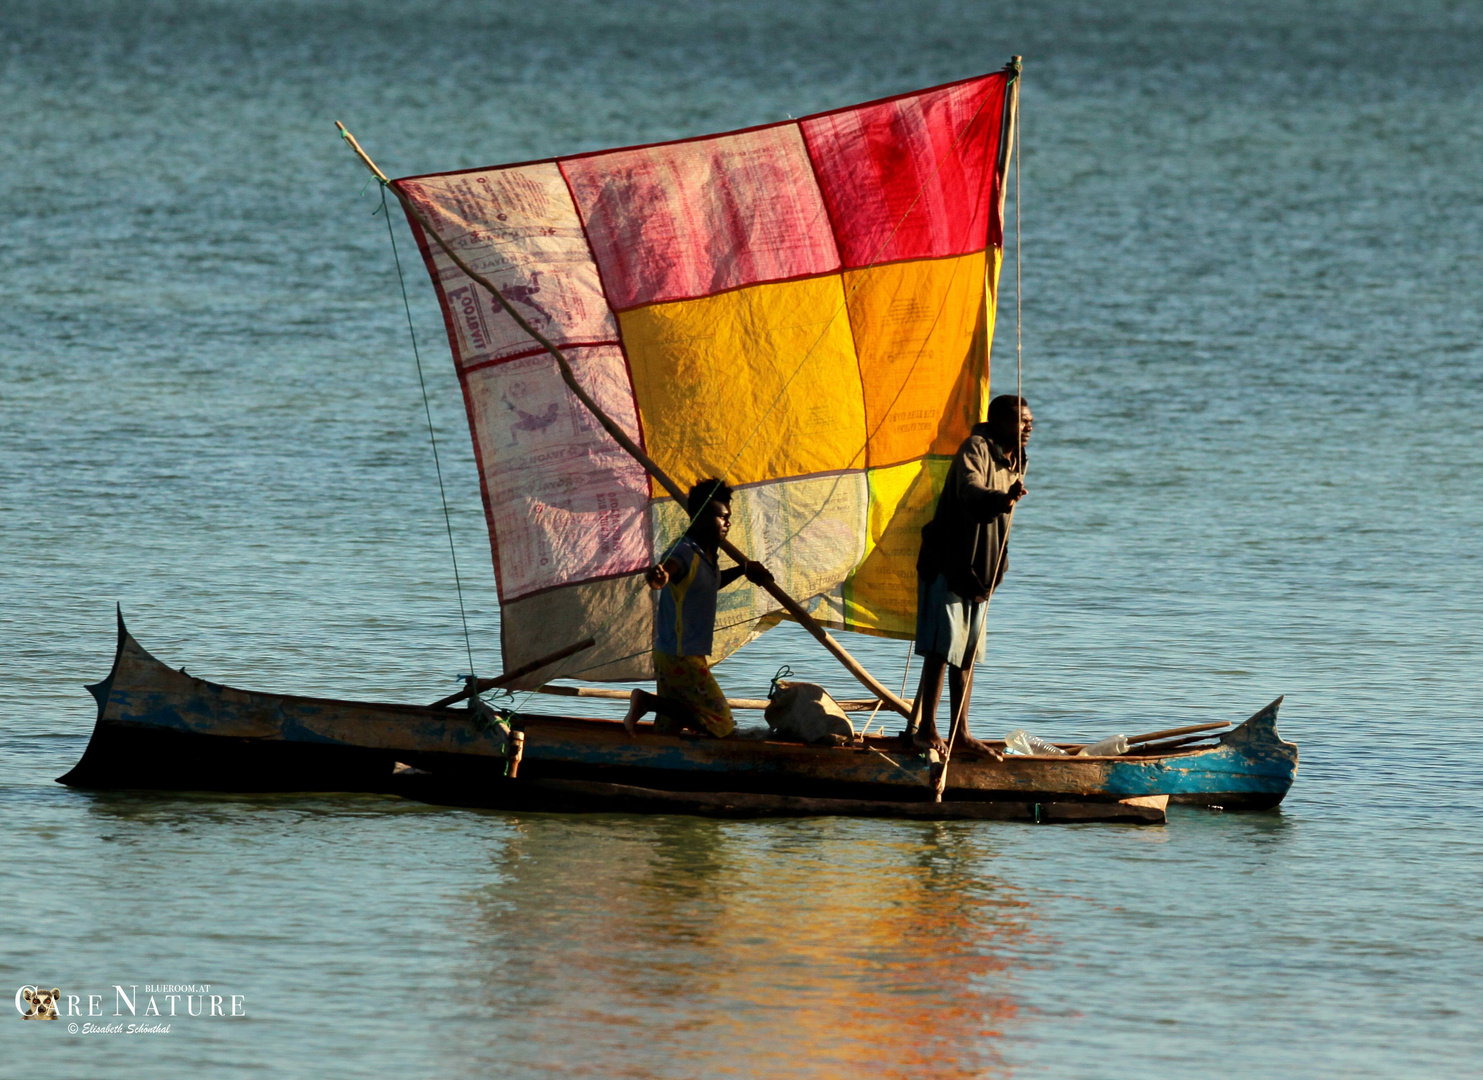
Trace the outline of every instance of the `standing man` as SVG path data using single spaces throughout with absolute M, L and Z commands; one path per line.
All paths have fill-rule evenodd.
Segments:
M 1034 426 L 1030 407 L 1017 395 L 1002 395 L 991 400 L 988 422 L 975 425 L 952 462 L 932 520 L 924 528 L 918 563 L 918 608 L 915 652 L 924 658 L 921 681 L 906 733 L 916 747 L 944 752 L 947 745 L 937 731 L 935 720 L 945 668 L 949 674 L 951 710 L 949 731 L 971 691 L 973 662 L 982 651 L 987 601 L 1003 578 L 1007 564 L 1007 541 L 1015 505 L 1024 494 L 1025 447 Z M 967 733 L 966 716 L 955 747 L 997 758 L 996 752 Z
M 722 738 L 731 734 L 735 726 L 726 698 L 706 664 L 712 649 L 718 592 L 743 576 L 756 585 L 772 582 L 772 576 L 761 563 L 751 560 L 723 572 L 718 569 L 718 547 L 730 530 L 732 489 L 717 478 L 700 480 L 687 494 L 687 508 L 692 524 L 667 559 L 645 573 L 649 588 L 663 591 L 659 600 L 652 657 L 656 673 L 657 694 L 633 689 L 630 706 L 623 723 L 631 735 L 639 719 L 650 712 L 656 713 L 655 730 L 670 735 L 688 729 Z

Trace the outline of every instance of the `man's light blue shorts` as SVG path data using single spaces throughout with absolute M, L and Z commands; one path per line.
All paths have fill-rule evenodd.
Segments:
M 945 656 L 952 667 L 963 667 L 969 641 L 976 641 L 974 657 L 983 658 L 987 603 L 972 604 L 951 590 L 940 573 L 930 585 L 919 577 L 915 653 L 920 656 Z

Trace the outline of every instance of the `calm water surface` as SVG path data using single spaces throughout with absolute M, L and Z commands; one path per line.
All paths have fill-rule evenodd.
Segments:
M 1483 1076 L 1480 772 L 1483 768 L 1483 484 L 1483 193 L 1483 15 L 1468 3 L 692 3 L 143 3 L 0 4 L 0 257 L 0 794 L 8 826 L 0 837 L 0 996 L 27 982 L 111 997 L 112 984 L 204 983 L 245 997 L 247 1019 L 178 1019 L 168 1035 L 68 1035 L 64 1024 L 0 1023 L 4 1075 L 809 1077 Z M 1244 716 L 1284 692 L 1283 732 L 1303 748 L 1298 784 L 1280 811 L 1250 816 L 1175 810 L 1166 828 L 544 816 L 454 811 L 368 796 L 208 797 L 76 793 L 52 783 L 83 751 L 94 712 L 80 685 L 107 672 L 115 600 L 146 647 L 201 676 L 267 689 L 427 702 L 467 668 L 417 383 L 383 222 L 330 121 L 343 118 L 393 175 L 516 160 L 767 122 L 988 70 L 1024 53 L 1025 382 L 1039 420 L 1033 469 L 976 702 L 975 727 L 1069 738 Z M 480 668 L 496 669 L 498 616 L 468 437 L 430 288 L 409 266 Z M 732 693 L 755 697 L 782 661 L 846 694 L 854 689 L 807 638 L 785 627 L 728 661 L 719 672 Z M 900 678 L 903 643 L 850 643 L 888 681 Z M 1013 386 L 1012 317 L 996 340 L 996 388 Z

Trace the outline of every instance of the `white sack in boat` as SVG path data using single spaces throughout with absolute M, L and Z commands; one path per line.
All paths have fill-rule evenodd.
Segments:
M 774 737 L 819 745 L 845 745 L 853 741 L 855 732 L 846 714 L 821 685 L 799 682 L 780 682 L 764 714 Z

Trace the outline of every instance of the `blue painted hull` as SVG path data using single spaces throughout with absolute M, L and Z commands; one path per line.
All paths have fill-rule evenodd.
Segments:
M 1188 755 L 1171 755 L 1148 759 L 1132 758 L 1116 760 L 1107 777 L 1107 788 L 1113 794 L 1142 794 L 1153 790 L 1170 796 L 1172 802 L 1246 809 L 1271 807 L 1280 803 L 1294 781 L 1298 763 L 1297 745 L 1282 740 L 1275 726 L 1281 698 L 1220 738 L 1220 746 Z

